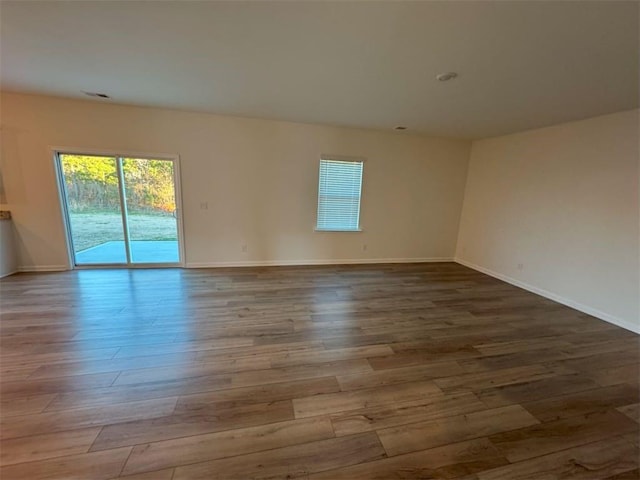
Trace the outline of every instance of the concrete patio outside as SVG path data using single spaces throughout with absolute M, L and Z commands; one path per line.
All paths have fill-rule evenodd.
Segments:
M 135 240 L 130 242 L 131 246 L 131 259 L 133 263 L 179 263 L 179 255 L 178 242 L 174 240 L 149 240 L 145 241 Z M 109 241 L 75 253 L 77 265 L 100 264 L 126 264 L 126 253 L 124 241 Z

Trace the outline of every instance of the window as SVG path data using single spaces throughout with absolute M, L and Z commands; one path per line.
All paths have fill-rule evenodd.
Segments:
M 327 231 L 360 231 L 359 222 L 363 161 L 333 159 L 329 158 L 320 158 L 317 222 L 316 230 Z

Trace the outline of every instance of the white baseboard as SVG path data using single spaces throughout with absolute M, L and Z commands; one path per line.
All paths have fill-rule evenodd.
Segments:
M 0 274 L 0 278 L 4 278 L 19 272 L 18 271 L 17 269 L 3 274 Z
M 454 262 L 453 257 L 429 257 L 427 258 L 398 258 L 366 259 L 360 259 L 302 260 L 286 260 L 264 261 L 243 261 L 221 262 L 186 262 L 186 268 L 210 268 L 233 267 L 250 267 L 273 266 L 303 266 L 326 265 L 368 264 L 414 263 Z
M 615 325 L 631 331 L 640 334 L 640 326 L 624 319 L 619 318 L 588 306 L 546 290 L 529 284 L 486 268 L 456 257 L 454 261 L 460 264 L 523 289 L 539 295 L 557 302 Z
M 28 273 L 35 272 L 53 272 L 66 271 L 70 268 L 66 265 L 40 265 L 38 266 L 22 266 L 18 267 L 18 272 Z

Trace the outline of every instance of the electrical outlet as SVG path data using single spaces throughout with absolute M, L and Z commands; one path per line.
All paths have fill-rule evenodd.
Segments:
M 366 251 L 367 249 L 367 244 L 363 244 L 362 247 L 362 251 Z
M 243 253 L 247 253 L 248 249 L 248 248 L 247 244 L 243 244 L 241 248 Z
M 201 202 L 200 205 L 200 209 L 204 210 L 208 210 L 208 202 Z
M 520 263 L 518 264 L 517 265 L 517 269 L 519 270 L 523 270 L 523 265 L 524 264 Z

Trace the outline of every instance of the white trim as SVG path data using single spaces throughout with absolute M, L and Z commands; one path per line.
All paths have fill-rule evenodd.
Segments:
M 454 262 L 453 257 L 427 257 L 423 258 L 382 258 L 360 259 L 334 259 L 294 260 L 243 261 L 215 262 L 188 262 L 185 268 L 210 268 L 233 267 L 250 267 L 273 266 L 303 266 L 326 265 L 377 264 L 408 263 L 431 263 Z
M 176 205 L 176 216 L 178 240 L 179 258 L 179 267 L 184 267 L 186 264 L 186 257 L 184 227 L 183 214 L 181 168 L 181 161 L 180 156 L 177 154 L 172 157 L 173 163 L 174 192 Z
M 609 314 L 572 300 L 549 291 L 529 284 L 505 275 L 456 257 L 453 261 L 462 265 L 513 285 L 557 302 L 615 325 L 631 331 L 640 334 L 640 326 L 629 321 Z
M 67 271 L 71 269 L 66 265 L 39 265 L 37 266 L 22 266 L 18 267 L 17 272 L 21 272 L 25 273 L 32 272 L 54 272 Z
M 112 264 L 88 263 L 75 266 L 73 270 L 111 269 L 145 269 L 168 268 L 184 268 L 180 263 L 149 263 L 136 263 L 128 264 L 124 263 Z
M 58 153 L 75 155 L 96 156 L 116 157 L 120 156 L 128 158 L 154 159 L 173 160 L 180 157 L 176 154 L 149 152 L 134 151 L 123 149 L 101 149 L 78 147 L 56 146 L 49 146 L 49 149 Z
M 3 278 L 7 277 L 14 274 L 18 273 L 20 271 L 17 269 L 14 270 L 3 274 L 0 274 L 0 279 Z
M 320 153 L 320 160 L 331 161 L 349 162 L 354 163 L 362 163 L 366 162 L 366 157 L 350 156 L 341 155 L 325 154 Z
M 54 171 L 56 182 L 59 203 L 59 207 L 65 239 L 65 245 L 67 256 L 67 269 L 72 270 L 74 267 L 74 256 L 73 241 L 71 231 L 67 201 L 67 196 L 66 187 L 58 150 L 52 150 Z

